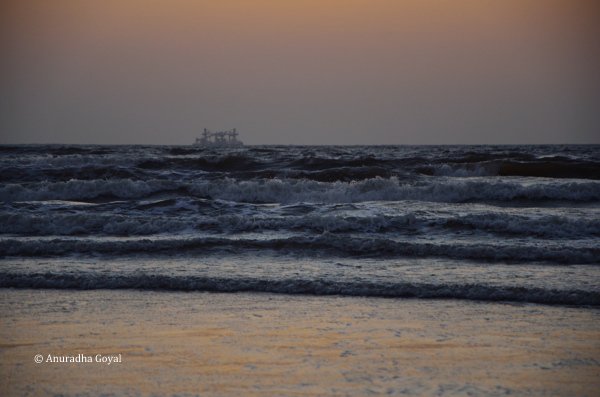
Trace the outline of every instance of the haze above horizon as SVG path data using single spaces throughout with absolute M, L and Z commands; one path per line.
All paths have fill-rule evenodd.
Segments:
M 0 143 L 131 144 L 191 144 L 203 129 L 239 129 L 241 139 L 248 144 L 475 144 L 600 143 L 600 6 L 588 0 L 513 0 L 490 2 L 471 0 L 438 1 L 430 0 L 334 0 L 276 1 L 108 0 L 103 2 L 14 0 L 0 4 L 0 53 L 4 62 L 0 70 Z

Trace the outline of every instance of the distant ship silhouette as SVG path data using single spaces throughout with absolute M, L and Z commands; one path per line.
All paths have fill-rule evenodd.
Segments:
M 231 130 L 223 131 L 212 132 L 205 128 L 201 137 L 196 138 L 194 145 L 200 146 L 211 147 L 235 147 L 244 146 L 243 142 L 237 139 L 238 133 L 235 128 Z

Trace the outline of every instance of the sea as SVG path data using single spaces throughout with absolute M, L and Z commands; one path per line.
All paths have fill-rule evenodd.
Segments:
M 205 148 L 194 146 L 2 145 L 0 151 L 0 288 L 80 290 L 126 289 L 160 291 L 248 292 L 300 295 L 319 295 L 510 302 L 521 304 L 600 306 L 600 145 L 487 146 L 249 146 L 237 148 Z

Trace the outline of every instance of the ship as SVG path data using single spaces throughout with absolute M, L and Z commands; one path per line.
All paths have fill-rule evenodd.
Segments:
M 238 140 L 237 137 L 239 134 L 235 128 L 231 130 L 212 132 L 205 128 L 201 137 L 196 138 L 194 145 L 208 147 L 239 147 L 244 145 L 242 141 Z

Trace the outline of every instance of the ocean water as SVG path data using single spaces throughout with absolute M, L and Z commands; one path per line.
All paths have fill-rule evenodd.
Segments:
M 189 146 L 94 146 L 26 145 L 0 147 L 0 288 L 123 289 L 238 292 L 243 291 L 294 294 L 456 299 L 592 306 L 600 306 L 600 146 L 254 146 L 230 149 L 207 149 Z

